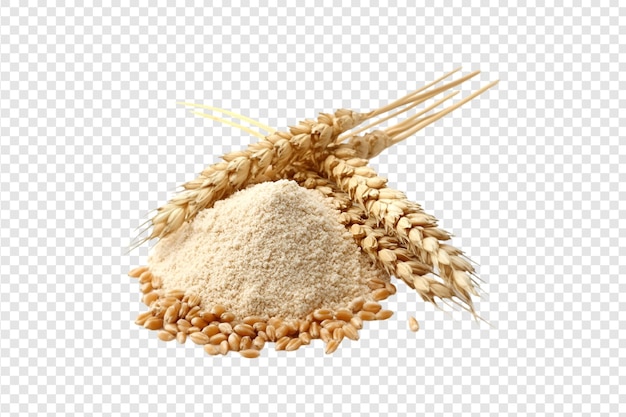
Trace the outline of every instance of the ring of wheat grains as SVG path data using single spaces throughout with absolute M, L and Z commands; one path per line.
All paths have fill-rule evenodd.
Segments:
M 292 180 L 304 188 L 320 192 L 340 211 L 336 221 L 345 226 L 362 252 L 367 255 L 371 263 L 388 277 L 394 277 L 416 291 L 423 300 L 439 306 L 438 301 L 450 302 L 468 311 L 478 319 L 471 296 L 479 296 L 479 280 L 472 264 L 462 251 L 447 243 L 451 235 L 437 226 L 437 219 L 425 212 L 420 205 L 409 200 L 403 192 L 387 186 L 387 180 L 376 173 L 368 161 L 386 149 L 406 139 L 486 91 L 498 82 L 492 82 L 442 110 L 437 108 L 458 93 L 450 90 L 480 73 L 476 71 L 452 81 L 448 80 L 459 68 L 383 107 L 364 113 L 341 109 L 333 113 L 322 113 L 314 120 L 305 120 L 283 132 L 241 115 L 215 107 L 184 102 L 196 115 L 234 126 L 261 139 L 245 149 L 224 155 L 221 162 L 207 167 L 166 204 L 155 211 L 153 216 L 143 225 L 131 249 L 153 239 L 163 240 L 194 220 L 202 212 L 239 191 L 269 181 Z M 388 319 L 394 312 L 383 308 L 379 302 L 396 293 L 396 287 L 387 279 L 374 278 L 367 282 L 369 293 L 335 309 L 319 307 L 298 318 L 252 316 L 240 317 L 219 303 L 208 304 L 191 288 L 163 289 L 163 278 L 152 273 L 149 264 L 131 270 L 128 275 L 138 279 L 147 310 L 137 317 L 136 324 L 157 332 L 159 340 L 184 342 L 189 339 L 211 355 L 239 352 L 245 358 L 256 358 L 267 343 L 273 343 L 276 350 L 293 351 L 319 338 L 325 343 L 325 353 L 333 353 L 345 339 L 358 340 L 364 321 Z M 434 102 L 384 130 L 377 127 L 392 118 L 405 115 L 430 99 Z M 223 113 L 255 127 L 250 128 L 206 112 Z M 410 328 L 417 331 L 417 322 L 411 317 Z

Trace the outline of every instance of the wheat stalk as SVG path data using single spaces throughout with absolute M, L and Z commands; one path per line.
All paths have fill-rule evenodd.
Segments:
M 448 240 L 451 235 L 437 227 L 436 219 L 422 211 L 418 205 L 409 201 L 401 191 L 385 187 L 375 187 L 383 182 L 382 178 L 378 177 L 373 169 L 367 166 L 367 159 L 341 159 L 332 154 L 325 159 L 320 168 L 324 176 L 336 184 L 338 188 L 350 196 L 351 200 L 363 207 L 364 213 L 377 226 L 381 226 L 388 235 L 394 236 L 413 254 L 422 262 L 437 269 L 440 276 L 459 298 L 466 302 L 471 299 L 471 295 L 478 295 L 473 285 L 477 282 L 473 279 L 474 270 L 471 264 L 462 257 L 463 253 L 450 245 L 442 244 L 439 240 Z
M 346 193 L 340 189 L 336 183 L 320 176 L 315 171 L 299 171 L 292 178 L 305 188 L 316 189 L 332 201 L 341 212 L 340 221 L 349 229 L 358 245 L 370 256 L 372 260 L 390 274 L 395 276 L 403 281 L 410 287 L 416 290 L 422 299 L 437 305 L 436 298 L 442 299 L 451 299 L 455 297 L 460 301 L 459 305 L 476 316 L 472 301 L 471 294 L 477 295 L 476 291 L 471 283 L 469 289 L 463 285 L 465 281 L 459 281 L 459 271 L 466 273 L 473 273 L 473 269 L 462 269 L 461 265 L 467 268 L 467 263 L 457 259 L 461 255 L 461 251 L 449 245 L 439 243 L 442 250 L 448 255 L 448 259 L 454 259 L 446 263 L 454 266 L 450 268 L 458 273 L 442 274 L 443 281 L 434 278 L 434 267 L 438 267 L 441 272 L 441 264 L 432 261 L 433 257 L 424 257 L 423 254 L 407 248 L 407 243 L 377 224 L 376 218 L 369 216 L 363 205 L 355 201 Z

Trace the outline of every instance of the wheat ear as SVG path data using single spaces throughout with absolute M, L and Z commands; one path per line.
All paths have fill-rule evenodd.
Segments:
M 202 210 L 213 206 L 215 201 L 228 197 L 234 192 L 254 183 L 278 179 L 284 169 L 294 161 L 314 160 L 316 155 L 323 152 L 338 135 L 361 121 L 362 115 L 345 109 L 340 109 L 334 115 L 321 113 L 317 121 L 309 120 L 302 121 L 296 126 L 290 127 L 289 132 L 274 132 L 258 142 L 250 145 L 246 150 L 232 152 L 222 157 L 223 161 L 208 167 L 200 173 L 198 177 L 182 186 L 184 190 L 175 195 L 167 204 L 159 208 L 143 230 L 138 234 L 142 235 L 152 228 L 148 236 L 135 242 L 136 247 L 151 239 L 164 237 L 177 230 L 186 222 L 190 221 Z
M 431 276 L 434 272 L 432 263 L 426 262 L 412 250 L 407 248 L 406 243 L 378 224 L 375 218 L 369 217 L 364 207 L 355 201 L 334 182 L 320 176 L 315 171 L 298 171 L 293 178 L 303 187 L 318 190 L 332 201 L 336 208 L 341 210 L 340 220 L 351 232 L 356 242 L 371 259 L 389 273 L 404 281 L 408 286 L 416 290 L 423 300 L 428 301 L 436 305 L 436 297 L 443 300 L 455 297 L 459 300 L 458 305 L 477 316 L 472 301 L 471 294 L 476 294 L 475 290 L 468 291 L 464 288 L 454 279 L 440 281 Z M 460 251 L 448 245 L 444 245 L 442 250 L 453 252 L 452 258 L 460 255 Z

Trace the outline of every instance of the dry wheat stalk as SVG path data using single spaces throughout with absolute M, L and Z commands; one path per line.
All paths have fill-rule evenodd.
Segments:
M 418 208 L 408 200 L 402 192 L 387 188 L 376 188 L 368 186 L 378 177 L 367 175 L 365 170 L 367 161 L 363 159 L 341 159 L 330 154 L 322 164 L 323 173 L 365 210 L 367 217 L 374 220 L 376 224 L 384 227 L 386 234 L 395 236 L 422 262 L 438 269 L 438 273 L 444 280 L 447 288 L 455 291 L 451 294 L 457 296 L 466 303 L 472 312 L 471 295 L 478 295 L 474 288 L 475 282 L 471 276 L 474 272 L 472 265 L 461 256 L 462 252 L 450 245 L 441 245 L 440 240 L 449 240 L 449 234 L 437 228 L 435 219 L 422 212 L 415 212 Z M 365 175 L 356 173 L 359 168 Z
M 354 201 L 332 181 L 322 177 L 312 171 L 300 171 L 294 175 L 294 179 L 304 187 L 317 189 L 334 202 L 337 208 L 343 211 L 339 220 L 349 228 L 356 242 L 372 259 L 389 273 L 401 279 L 408 285 L 419 293 L 423 300 L 436 304 L 436 298 L 445 299 L 458 298 L 461 306 L 475 314 L 471 297 L 455 280 L 454 273 L 443 278 L 451 276 L 452 280 L 441 282 L 432 276 L 433 268 L 432 258 L 420 257 L 421 252 L 414 250 L 409 250 L 400 237 L 377 224 L 376 218 L 367 216 L 367 212 L 362 204 Z M 460 252 L 449 245 L 443 245 L 443 251 L 454 253 L 447 258 L 456 260 L 450 264 L 462 265 L 454 258 L 460 256 Z

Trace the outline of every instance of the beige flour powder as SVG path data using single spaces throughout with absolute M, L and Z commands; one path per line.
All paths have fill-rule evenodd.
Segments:
M 337 309 L 348 305 L 350 301 L 360 296 L 371 301 L 371 291 L 366 282 L 373 278 L 389 281 L 389 277 L 382 271 L 372 266 L 368 257 L 360 251 L 349 232 L 337 220 L 338 213 L 320 192 L 303 188 L 293 181 L 282 180 L 275 182 L 265 182 L 238 192 L 227 199 L 216 202 L 214 207 L 200 212 L 196 218 L 159 242 L 153 249 L 147 263 L 153 274 L 162 278 L 164 290 L 191 289 L 201 297 L 203 307 L 221 304 L 241 318 L 252 315 L 265 317 L 302 318 L 317 308 Z

